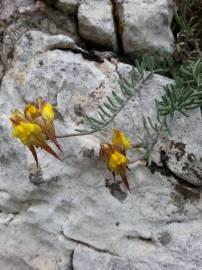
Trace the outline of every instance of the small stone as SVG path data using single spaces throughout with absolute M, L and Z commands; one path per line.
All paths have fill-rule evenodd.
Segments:
M 74 111 L 76 115 L 80 116 L 84 116 L 85 114 L 85 112 L 82 106 L 80 105 L 82 104 L 75 104 L 74 107 Z
M 167 245 L 171 240 L 171 236 L 169 232 L 167 231 L 165 231 L 161 233 L 159 237 L 160 238 L 158 238 L 162 245 Z
M 94 148 L 91 148 L 83 147 L 82 152 L 83 152 L 83 156 L 91 159 L 94 157 Z
M 30 173 L 29 175 L 29 179 L 31 183 L 37 186 L 43 183 L 44 183 L 44 181 L 42 171 L 40 167 L 41 166 L 37 167 L 38 166 L 34 163 L 31 163 L 29 167 Z
M 117 46 L 116 36 L 113 17 L 112 14 L 112 7 L 109 1 L 105 0 L 87 0 L 82 2 L 78 10 L 79 33 L 84 39 L 95 44 L 96 44 L 105 48 L 114 49 L 112 50 L 117 51 L 118 45 Z
M 124 53 L 135 55 L 145 53 L 152 53 L 160 49 L 172 53 L 174 49 L 174 38 L 170 27 L 171 25 L 173 9 L 172 1 L 162 0 L 149 1 L 141 0 L 129 0 L 125 1 L 117 0 L 116 3 L 116 9 L 118 10 L 119 22 L 121 26 L 121 36 L 123 47 Z

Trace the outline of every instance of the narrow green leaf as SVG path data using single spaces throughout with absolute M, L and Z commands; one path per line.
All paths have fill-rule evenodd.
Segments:
M 150 125 L 153 130 L 157 130 L 156 129 L 153 123 L 152 122 L 151 118 L 149 117 L 147 117 L 147 119 Z
M 112 106 L 116 109 L 118 109 L 117 105 L 115 105 L 115 104 L 109 96 L 107 96 L 107 98 L 109 102 L 111 105 Z
M 116 109 L 114 108 L 109 104 L 105 102 L 103 104 L 113 115 L 116 111 Z
M 131 87 L 131 83 L 126 79 L 128 78 L 123 77 L 121 81 L 127 86 L 125 87 L 129 87 L 130 88 Z
M 121 91 L 123 95 L 124 96 L 132 96 L 132 93 L 130 89 L 126 86 L 122 80 L 120 80 L 119 83 L 120 89 L 121 87 Z
M 104 108 L 101 107 L 103 106 L 98 105 L 98 107 L 104 115 L 108 117 L 109 119 L 111 116 L 111 115 L 107 113 L 104 109 Z
M 91 123 L 94 124 L 103 125 L 104 123 L 93 117 L 87 116 L 86 115 L 86 119 Z
M 113 91 L 112 90 L 112 94 L 113 96 L 120 105 L 123 105 L 124 101 L 122 98 Z
M 101 119 L 105 122 L 106 122 L 106 120 L 101 112 L 98 111 L 98 113 Z

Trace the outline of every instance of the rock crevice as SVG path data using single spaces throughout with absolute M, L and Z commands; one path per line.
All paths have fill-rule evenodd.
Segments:
M 119 11 L 118 9 L 116 0 L 109 0 L 111 1 L 112 9 L 112 13 L 114 24 L 114 29 L 117 41 L 118 51 L 118 52 L 120 55 L 124 55 L 124 51 L 122 39 L 122 36 L 124 24 L 119 15 Z
M 67 240 L 77 244 L 88 248 L 100 253 L 107 254 L 111 256 L 120 257 L 119 255 L 108 250 L 100 248 L 91 244 L 78 239 L 75 239 L 68 236 L 63 232 L 65 231 L 62 231 L 62 234 L 65 238 Z

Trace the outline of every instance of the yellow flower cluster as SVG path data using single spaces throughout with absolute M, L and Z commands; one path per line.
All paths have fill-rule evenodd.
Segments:
M 23 113 L 16 109 L 12 114 L 10 118 L 12 125 L 13 129 L 12 133 L 13 137 L 19 139 L 23 144 L 29 148 L 33 155 L 38 167 L 38 159 L 36 151 L 36 148 L 40 147 L 52 155 L 56 158 L 60 159 L 57 153 L 47 144 L 46 140 L 51 140 L 61 152 L 63 150 L 57 141 L 54 124 L 54 112 L 52 104 L 47 103 L 40 97 L 37 102 L 28 104 L 25 108 Z M 125 134 L 118 129 L 114 129 L 111 143 L 105 142 L 100 145 L 100 156 L 106 161 L 108 169 L 112 172 L 113 176 L 120 175 L 123 182 L 130 192 L 130 188 L 127 179 L 126 172 L 128 161 L 126 155 L 126 151 L 131 148 L 131 141 L 126 138 Z
M 45 150 L 56 158 L 60 159 L 56 153 L 46 142 L 47 139 L 52 141 L 60 151 L 62 151 L 61 147 L 58 143 L 56 137 L 54 125 L 54 113 L 53 108 L 51 104 L 47 103 L 40 98 L 39 98 L 37 103 L 30 103 L 25 107 L 24 114 L 18 110 L 14 111 L 10 119 L 12 123 L 13 129 L 12 135 L 16 138 L 20 139 L 21 142 L 29 148 L 33 155 L 35 159 L 38 167 L 38 160 L 36 152 L 36 148 L 39 147 Z
M 126 173 L 127 166 L 128 162 L 128 160 L 126 156 L 126 151 L 131 148 L 131 142 L 130 140 L 126 138 L 125 134 L 121 132 L 117 129 L 115 129 L 112 138 L 112 143 L 102 143 L 100 146 L 100 156 L 104 159 L 106 160 L 108 168 L 112 173 L 115 178 L 116 173 L 117 174 L 121 176 L 122 180 L 129 191 L 130 191 L 130 189 L 127 178 Z

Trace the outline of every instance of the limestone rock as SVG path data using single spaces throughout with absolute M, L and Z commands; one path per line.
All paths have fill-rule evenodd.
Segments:
M 147 168 L 130 165 L 131 170 L 127 172 L 131 191 L 130 195 L 118 181 L 113 183 L 113 177 L 107 170 L 105 165 L 98 157 L 99 142 L 111 139 L 112 125 L 107 131 L 87 136 L 60 139 L 64 151 L 61 155 L 63 162 L 55 159 L 38 148 L 40 167 L 37 168 L 29 151 L 17 140 L 11 137 L 10 111 L 17 107 L 23 109 L 26 103 L 38 97 L 39 94 L 54 105 L 56 114 L 55 122 L 57 134 L 71 133 L 74 128 L 82 127 L 82 115 L 78 115 L 78 106 L 75 114 L 75 105 L 79 101 L 84 110 L 90 113 L 95 112 L 96 104 L 100 104 L 111 90 L 119 91 L 117 80 L 120 74 L 129 72 L 132 67 L 122 64 L 115 65 L 106 60 L 102 63 L 88 60 L 78 53 L 78 48 L 70 38 L 62 35 L 52 36 L 37 31 L 33 31 L 23 35 L 16 45 L 12 67 L 3 78 L 0 91 L 0 200 L 0 253 L 6 257 L 20 257 L 25 263 L 26 269 L 49 270 L 68 269 L 83 270 L 84 264 L 86 270 L 139 269 L 145 270 L 190 269 L 199 270 L 201 265 L 202 244 L 201 222 L 202 200 L 200 196 L 200 190 L 180 183 L 172 176 L 167 177 L 158 173 L 152 174 Z M 154 116 L 154 110 L 151 106 L 153 98 L 163 92 L 163 85 L 173 82 L 161 76 L 154 76 L 142 87 L 140 91 L 117 118 L 115 124 L 134 140 L 136 131 L 141 133 L 142 127 L 141 115 L 144 111 Z M 21 262 L 17 262 L 16 269 L 23 269 Z M 95 150 L 86 156 L 86 148 Z M 130 114 L 134 119 L 134 126 L 129 119 Z
M 2 32 L 2 39 L 3 43 L 0 46 L 0 56 L 4 62 L 7 70 L 10 66 L 12 61 L 13 53 L 13 49 L 15 45 L 22 35 L 27 32 L 31 30 L 39 30 L 53 35 L 60 34 L 66 34 L 72 38 L 82 46 L 83 43 L 78 35 L 76 18 L 67 14 L 61 12 L 52 6 L 40 1 L 28 1 L 23 0 L 9 1 L 3 0 L 0 4 L 2 5 L 2 9 L 0 15 L 5 21 L 1 28 L 1 17 L 0 20 L 0 32 Z
M 177 176 L 191 184 L 198 186 L 202 186 L 202 139 L 200 135 L 201 133 L 201 115 L 200 110 L 195 110 L 197 111 L 192 112 L 190 117 L 188 118 L 181 116 L 179 116 L 173 124 L 172 131 L 173 129 L 172 136 L 165 145 L 165 141 L 161 148 L 165 153 L 165 162 L 170 170 Z
M 181 246 L 180 241 L 184 240 L 183 236 L 183 232 L 179 230 L 184 227 L 179 224 L 168 226 L 169 227 L 168 231 L 164 231 L 161 235 L 173 235 L 173 227 L 177 228 L 176 233 L 174 233 L 175 237 L 177 232 L 180 232 L 175 242 L 176 247 L 171 254 L 169 250 L 163 254 L 161 251 L 161 248 L 156 247 L 156 251 L 150 253 L 150 254 L 146 259 L 144 253 L 140 254 L 139 257 L 129 257 L 124 259 L 123 257 L 112 256 L 106 253 L 101 253 L 87 248 L 79 247 L 75 249 L 73 256 L 73 266 L 75 270 L 82 270 L 84 264 L 86 270 L 90 270 L 94 269 L 101 270 L 133 270 L 131 269 L 156 270 L 178 269 L 180 267 L 186 270 L 193 269 L 195 270 L 200 269 L 200 264 L 199 262 L 201 257 L 199 253 L 196 248 L 200 244 L 201 234 L 200 235 L 200 239 L 195 239 L 196 235 L 190 238 L 188 242 L 191 246 L 183 251 L 188 252 L 186 258 L 180 258 L 179 261 L 174 259 L 174 257 L 178 249 Z M 198 233 L 200 224 L 193 223 L 195 233 Z M 164 245 L 164 249 L 169 249 L 170 243 Z M 192 254 L 190 257 L 190 249 L 188 248 L 193 248 L 193 252 L 197 252 Z M 198 262 L 194 263 L 191 256 L 194 256 Z M 149 243 L 145 243 L 149 248 Z M 174 240 L 170 240 L 171 243 L 172 241 L 174 245 Z M 192 241 L 196 241 L 194 245 Z M 187 228 L 188 226 L 191 224 L 187 224 Z
M 32 268 L 21 259 L 17 257 L 5 257 L 1 256 L 0 259 L 0 269 L 5 270 L 33 270 L 33 268 Z
M 93 0 L 85 0 L 80 4 L 78 12 L 79 32 L 82 37 L 88 41 L 103 47 L 105 48 L 117 50 L 116 31 L 114 25 L 114 21 L 112 11 L 112 6 L 110 0 L 99 0 L 101 1 Z
M 98 100 L 104 95 L 102 92 L 102 85 L 104 82 L 104 76 L 96 67 L 96 63 L 85 60 L 83 58 L 80 54 L 75 54 L 71 51 L 79 49 L 71 38 L 62 35 L 52 36 L 45 34 L 42 35 L 40 31 L 33 31 L 25 34 L 16 47 L 14 60 L 16 63 L 17 67 L 14 71 L 16 80 L 20 87 L 20 92 L 23 96 L 26 102 L 30 102 L 37 96 L 41 96 L 57 106 L 58 111 L 65 117 L 68 116 L 76 117 L 75 106 L 82 103 L 82 107 L 89 110 L 91 106 L 95 106 L 95 104 L 90 106 L 89 103 Z M 30 85 L 33 90 L 29 92 Z M 66 50 L 66 52 L 59 50 L 60 49 Z M 38 58 L 34 56 L 38 54 Z
M 68 14 L 77 15 L 78 5 L 79 7 L 80 0 L 58 0 L 56 3 L 56 7 L 62 11 Z
M 15 16 L 17 12 L 19 12 L 24 9 L 29 8 L 34 4 L 34 0 L 2 0 L 0 3 L 0 18 L 1 20 L 5 20 L 7 21 L 11 20 L 11 16 L 13 17 Z
M 61 11 L 66 14 L 73 15 L 77 15 L 77 12 L 79 4 L 82 1 L 80 0 L 41 0 L 48 4 L 52 6 L 53 6 Z
M 163 133 L 156 147 L 155 148 L 153 157 L 156 162 L 159 163 L 160 156 L 163 152 L 164 157 L 163 161 L 174 174 L 189 183 L 198 186 L 202 186 L 202 143 L 200 133 L 201 135 L 201 114 L 199 108 L 189 113 L 191 117 L 185 117 L 181 115 L 176 115 L 175 120 L 170 125 L 173 136 Z M 156 75 L 145 84 L 144 91 L 140 90 L 141 94 L 134 97 L 127 107 L 121 112 L 118 121 L 115 120 L 115 125 L 120 125 L 125 129 L 130 128 L 133 135 L 133 140 L 136 141 L 135 134 L 136 134 L 142 137 L 145 132 L 143 124 L 143 117 L 150 117 L 155 123 L 156 119 L 156 110 L 154 100 L 155 99 L 164 94 L 163 86 L 174 82 L 161 76 Z M 120 63 L 117 68 L 120 75 L 128 77 L 131 71 L 131 67 L 132 66 Z
M 145 52 L 152 53 L 156 50 L 162 49 L 169 52 L 172 52 L 174 48 L 174 39 L 171 31 L 170 26 L 172 19 L 172 1 L 162 0 L 149 1 L 139 0 L 129 0 L 125 1 L 119 0 L 115 1 L 119 16 L 120 33 L 119 33 L 122 37 L 123 48 L 125 53 L 132 54 L 137 54 Z

